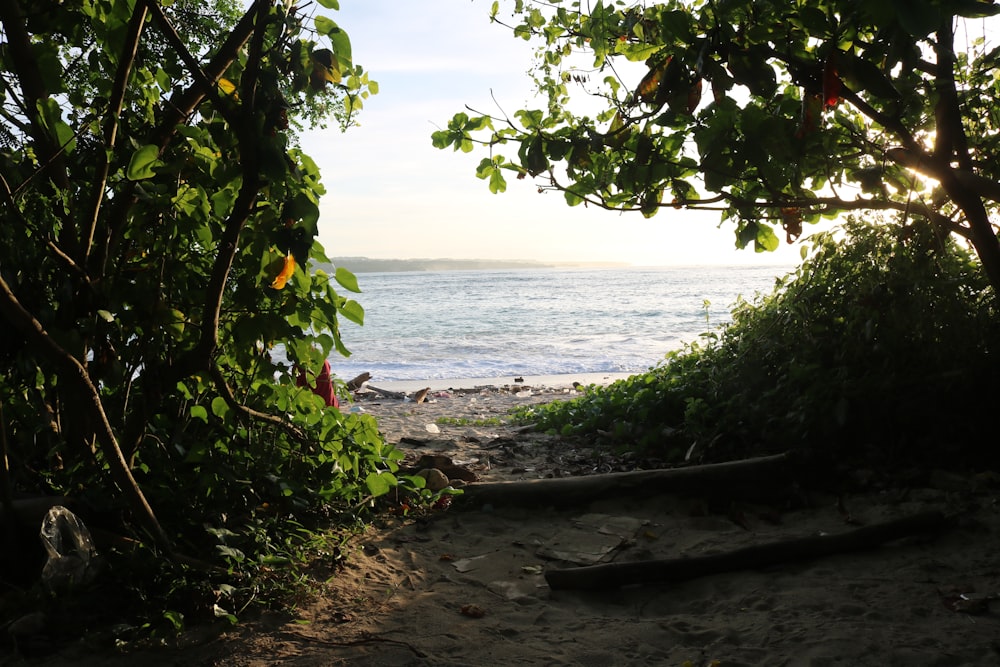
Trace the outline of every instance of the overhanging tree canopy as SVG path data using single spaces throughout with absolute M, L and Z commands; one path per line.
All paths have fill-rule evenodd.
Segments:
M 506 188 L 504 170 L 536 178 L 539 188 L 562 191 L 569 205 L 586 204 L 653 215 L 663 207 L 718 210 L 736 225 L 737 244 L 770 251 L 780 243 L 775 227 L 783 227 L 790 241 L 801 233 L 802 224 L 846 211 L 887 210 L 933 222 L 940 230 L 961 235 L 974 246 L 996 292 L 1000 295 L 1000 250 L 994 221 L 1000 206 L 1000 163 L 996 161 L 1000 123 L 996 101 L 1000 95 L 1000 48 L 989 40 L 1000 4 L 975 0 L 915 0 L 884 2 L 841 0 L 697 0 L 690 2 L 539 2 L 516 0 L 512 4 L 515 36 L 541 42 L 535 78 L 548 103 L 545 108 L 521 110 L 502 116 L 458 114 L 432 138 L 435 146 L 471 151 L 476 141 L 491 147 L 477 171 L 495 193 Z M 588 93 L 600 107 L 593 117 L 573 110 L 569 93 L 576 88 Z M 517 145 L 517 158 L 507 159 L 494 149 L 509 142 Z M 493 2 L 492 18 L 502 22 L 500 2 Z

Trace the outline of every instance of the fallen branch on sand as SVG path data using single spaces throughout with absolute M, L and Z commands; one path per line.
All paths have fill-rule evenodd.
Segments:
M 366 388 L 383 396 L 402 400 L 406 398 L 405 392 L 400 392 L 383 389 L 374 386 L 368 383 Z
M 795 561 L 874 548 L 885 542 L 913 535 L 938 532 L 953 524 L 954 518 L 937 511 L 930 511 L 856 529 L 842 534 L 823 534 L 751 546 L 728 552 L 693 557 L 604 564 L 567 569 L 548 570 L 544 576 L 551 589 L 606 589 L 630 585 L 681 581 L 724 572 L 757 568 Z
M 473 503 L 509 506 L 561 507 L 570 506 L 604 497 L 631 494 L 654 494 L 661 493 L 686 495 L 695 494 L 705 497 L 724 495 L 728 498 L 754 498 L 773 497 L 786 494 L 791 480 L 791 468 L 787 454 L 769 456 L 705 465 L 582 476 L 503 482 L 473 483 L 464 487 L 462 495 L 457 497 L 462 505 Z

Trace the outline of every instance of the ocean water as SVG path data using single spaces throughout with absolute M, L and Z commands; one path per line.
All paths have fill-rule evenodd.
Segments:
M 739 294 L 750 300 L 756 292 L 771 293 L 776 277 L 787 274 L 793 267 L 761 266 L 709 266 L 676 268 L 578 269 L 528 269 L 477 271 L 358 273 L 362 294 L 356 296 L 366 311 L 363 328 L 346 321 L 341 324 L 341 336 L 352 357 L 333 356 L 330 360 L 334 372 L 345 380 L 367 371 L 378 381 L 642 372 L 661 361 L 666 353 L 729 321 L 729 313 Z

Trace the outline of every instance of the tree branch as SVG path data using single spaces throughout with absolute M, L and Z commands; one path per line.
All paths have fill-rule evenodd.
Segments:
M 134 9 L 127 28 L 127 32 L 109 103 L 109 111 L 106 116 L 105 139 L 105 150 L 98 151 L 99 161 L 93 185 L 92 202 L 89 213 L 85 215 L 86 227 L 83 242 L 81 264 L 86 265 L 89 259 L 110 170 L 111 155 L 115 148 L 120 115 L 123 108 L 128 81 L 138 50 L 141 34 L 147 13 L 146 4 L 141 4 Z
M 938 62 L 936 70 L 935 86 L 938 94 L 938 100 L 935 108 L 936 130 L 934 159 L 949 165 L 954 157 L 957 161 L 959 168 L 972 174 L 973 166 L 968 147 L 968 142 L 963 125 L 954 75 L 956 63 L 954 51 L 954 37 L 951 17 L 946 17 L 937 33 L 937 39 L 934 46 Z
M 248 407 L 237 399 L 218 366 L 214 363 L 209 370 L 210 375 L 217 390 L 230 408 L 238 413 L 250 418 L 280 427 L 299 442 L 308 442 L 309 438 L 299 429 L 282 418 L 275 415 L 258 411 Z
M 184 123 L 217 84 L 219 78 L 238 57 L 240 51 L 253 33 L 255 22 L 255 11 L 248 11 L 230 32 L 217 53 L 201 70 L 211 83 L 210 90 L 205 90 L 204 80 L 197 80 L 186 89 L 171 96 L 164 108 L 164 118 L 151 134 L 149 143 L 155 144 L 163 150 L 177 131 L 177 127 Z M 120 230 L 124 227 L 130 210 L 137 200 L 135 194 L 138 183 L 130 182 L 116 198 L 117 202 L 109 218 L 108 237 L 103 246 L 98 262 L 102 275 L 107 260 L 115 252 Z M 148 7 L 156 4 L 154 0 L 144 0 Z M 265 1 L 255 0 L 255 5 Z
M 899 202 L 891 200 L 859 198 L 853 200 L 836 197 L 814 198 L 778 198 L 766 200 L 754 200 L 746 199 L 724 192 L 710 198 L 696 199 L 683 199 L 658 204 L 662 208 L 684 208 L 689 210 L 724 211 L 733 205 L 757 209 L 799 208 L 819 213 L 831 213 L 840 211 L 881 210 L 908 211 L 926 217 L 936 224 L 949 231 L 965 237 L 969 237 L 969 230 L 922 202 Z M 572 194 L 582 199 L 588 204 L 607 210 L 626 212 L 636 212 L 640 210 L 639 206 L 609 204 L 604 196 L 575 193 L 573 188 L 562 185 L 554 176 L 550 176 L 551 187 L 556 190 Z M 723 202 L 726 206 L 717 206 Z
M 246 223 L 252 213 L 260 187 L 259 177 L 260 163 L 253 130 L 256 107 L 256 92 L 262 55 L 264 33 L 268 25 L 267 16 L 270 6 L 266 1 L 256 0 L 253 10 L 257 18 L 242 82 L 243 100 L 241 116 L 233 127 L 236 133 L 241 148 L 240 157 L 242 180 L 241 188 L 220 240 L 218 252 L 206 292 L 206 297 L 201 328 L 202 338 L 195 352 L 203 357 L 199 362 L 208 365 L 218 344 L 218 330 L 225 287 L 238 247 L 239 238 Z
M 885 153 L 886 157 L 895 163 L 937 180 L 942 181 L 949 178 L 953 178 L 964 187 L 972 191 L 979 197 L 993 201 L 1000 202 L 1000 182 L 989 179 L 967 170 L 952 167 L 945 161 L 918 149 L 910 149 L 898 147 L 888 149 Z

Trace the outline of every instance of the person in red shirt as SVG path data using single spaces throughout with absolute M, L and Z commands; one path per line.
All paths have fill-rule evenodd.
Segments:
M 301 387 L 310 387 L 311 391 L 317 395 L 323 398 L 327 406 L 331 406 L 339 408 L 339 401 L 336 395 L 331 375 L 331 367 L 328 360 L 324 360 L 322 370 L 316 378 L 316 382 L 314 387 L 310 386 L 304 369 L 300 368 L 296 384 Z

